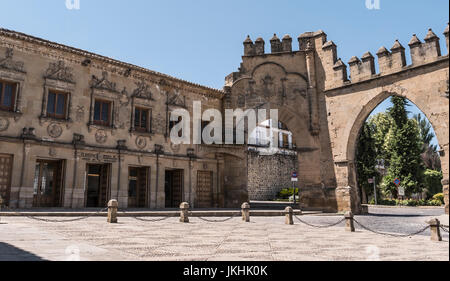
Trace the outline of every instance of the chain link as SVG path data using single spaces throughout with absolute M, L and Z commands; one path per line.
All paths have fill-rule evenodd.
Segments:
M 448 225 L 446 229 L 446 226 L 441 225 L 440 227 L 444 232 L 449 233 L 449 229 L 447 229 L 448 227 Z
M 295 218 L 302 223 L 308 226 L 315 228 L 328 228 L 336 226 L 340 224 L 345 221 L 345 218 L 338 221 L 338 222 L 328 225 L 315 225 L 307 222 L 301 219 L 296 215 L 294 215 Z
M 99 214 L 108 210 L 108 207 L 105 208 L 100 210 L 95 213 L 82 217 L 73 219 L 63 220 L 56 220 L 40 218 L 36 216 L 26 216 L 27 218 L 38 221 L 52 223 L 62 223 L 73 222 L 78 221 L 85 220 L 91 217 L 96 216 Z
M 362 224 L 358 221 L 355 219 L 353 219 L 355 223 L 361 227 L 362 228 L 370 232 L 381 235 L 395 237 L 400 237 L 402 238 L 409 237 L 421 234 L 422 233 L 431 228 L 429 225 L 415 232 L 408 234 L 398 234 L 381 232 L 374 230 Z
M 141 217 L 134 216 L 130 217 L 132 218 L 139 221 L 146 222 L 150 222 L 150 223 L 154 222 L 158 222 L 166 220 L 172 217 L 174 217 L 170 215 L 167 215 L 161 218 L 153 219 L 145 219 Z M 125 214 L 129 213 L 124 210 L 125 209 L 121 209 L 118 211 Z
M 238 216 L 240 215 L 232 215 L 231 217 L 221 220 L 217 220 L 207 219 L 203 217 L 196 217 L 199 219 L 206 222 L 215 223 L 223 223 L 229 221 Z

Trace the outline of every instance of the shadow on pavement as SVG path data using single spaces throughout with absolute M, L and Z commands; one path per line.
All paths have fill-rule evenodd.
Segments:
M 25 251 L 16 247 L 6 243 L 0 242 L 0 261 L 46 261 L 40 257 L 35 255 L 35 254 Z

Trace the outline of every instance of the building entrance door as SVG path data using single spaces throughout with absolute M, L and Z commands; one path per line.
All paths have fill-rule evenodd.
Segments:
M 165 204 L 166 208 L 178 208 L 182 202 L 183 182 L 183 170 L 166 170 L 165 175 Z
M 86 207 L 91 208 L 95 208 L 106 207 L 109 196 L 109 164 L 87 164 L 87 186 L 86 203 Z
M 129 167 L 129 179 L 128 202 L 128 208 L 145 208 L 148 204 L 147 205 L 148 199 L 147 200 L 148 188 L 148 168 L 144 167 Z
M 11 189 L 11 176 L 13 157 L 10 155 L 6 155 L 0 154 L 0 195 L 3 200 L 4 200 L 3 204 L 7 206 L 9 206 L 10 197 Z
M 209 208 L 213 207 L 212 178 L 212 172 L 208 171 L 198 171 L 197 179 L 196 202 L 196 207 L 201 208 Z
M 62 194 L 63 184 L 63 161 L 37 160 L 35 168 L 34 187 L 33 207 L 61 207 L 63 192 Z

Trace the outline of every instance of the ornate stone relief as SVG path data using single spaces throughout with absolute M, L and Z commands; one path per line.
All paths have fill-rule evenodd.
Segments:
M 179 91 L 175 91 L 172 95 L 169 91 L 167 94 L 167 104 L 170 105 L 179 107 L 186 108 L 186 97 L 182 95 L 181 94 Z
M 47 131 L 50 137 L 51 136 L 53 138 L 58 138 L 62 135 L 63 131 L 62 127 L 59 124 L 53 123 L 47 127 Z
M 49 67 L 46 71 L 44 76 L 45 78 L 57 80 L 72 83 L 74 83 L 74 80 L 72 72 L 72 68 L 65 66 L 65 62 L 63 61 L 59 61 L 55 63 L 50 63 Z
M 50 147 L 49 150 L 49 156 L 54 157 L 57 155 L 56 150 L 54 147 Z
M 102 144 L 106 142 L 107 140 L 107 134 L 105 130 L 97 130 L 97 131 L 95 135 L 96 142 Z
M 85 109 L 84 106 L 77 106 L 76 113 L 76 121 L 78 122 L 82 122 L 84 118 L 85 113 Z
M 9 127 L 9 123 L 10 124 L 8 119 L 3 117 L 0 117 L 0 132 L 6 131 Z
M 143 136 L 138 136 L 136 139 L 136 146 L 140 149 L 145 149 L 145 148 L 147 145 L 147 138 Z
M 92 76 L 91 85 L 92 88 L 102 90 L 106 90 L 108 91 L 117 93 L 118 92 L 116 88 L 116 83 L 110 82 L 108 79 L 108 74 L 106 71 L 102 73 L 102 78 L 99 78 L 94 75 Z
M 5 54 L 5 58 L 1 59 L 0 60 L 0 68 L 8 70 L 10 70 L 18 72 L 25 73 L 24 67 L 24 63 L 23 62 L 15 61 L 13 59 L 14 54 L 14 50 L 10 48 L 7 48 Z
M 133 92 L 132 97 L 142 98 L 152 100 L 154 100 L 152 92 L 150 90 L 150 86 L 143 81 L 140 81 L 136 83 L 137 87 Z
M 180 150 L 181 146 L 179 144 L 175 144 L 171 143 L 170 146 L 172 150 L 174 153 L 178 153 Z

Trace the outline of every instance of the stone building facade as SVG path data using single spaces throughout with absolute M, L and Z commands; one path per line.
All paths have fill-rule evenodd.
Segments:
M 222 110 L 222 91 L 201 86 L 91 53 L 12 31 L 0 29 L 0 85 L 2 89 L 0 116 L 0 194 L 11 208 L 52 207 L 79 208 L 90 207 L 104 207 L 109 199 L 117 198 L 121 207 L 169 208 L 178 206 L 183 201 L 188 201 L 194 207 L 228 207 L 237 206 L 247 199 L 245 191 L 246 175 L 240 171 L 233 171 L 232 166 L 244 159 L 245 151 L 242 147 L 217 147 L 198 145 L 177 145 L 170 142 L 169 131 L 172 125 L 168 117 L 173 109 L 182 108 L 192 111 L 193 101 L 201 101 L 204 110 L 211 108 Z
M 389 51 L 383 47 L 377 53 L 380 72 L 375 73 L 375 57 L 369 52 L 349 60 L 349 68 L 339 59 L 336 46 L 323 31 L 304 33 L 298 37 L 299 50 L 293 50 L 292 39 L 288 34 L 281 40 L 275 35 L 270 41 L 271 53 L 265 53 L 265 41 L 260 37 L 254 42 L 248 37 L 244 43 L 244 54 L 239 70 L 227 76 L 224 91 L 209 88 L 98 55 L 9 30 L 0 29 L 0 139 L 0 194 L 13 207 L 65 207 L 70 208 L 103 207 L 108 199 L 118 198 L 121 207 L 170 208 L 185 200 L 195 207 L 235 207 L 248 200 L 248 148 L 244 145 L 173 145 L 168 133 L 173 123 L 169 121 L 170 111 L 182 107 L 192 113 L 193 101 L 202 101 L 203 109 L 278 109 L 278 118 L 293 133 L 296 143 L 301 208 L 334 211 L 353 210 L 356 214 L 361 210 L 354 162 L 357 138 L 363 123 L 374 108 L 389 96 L 398 95 L 408 98 L 424 112 L 434 127 L 441 148 L 445 198 L 448 213 L 449 143 L 448 55 L 442 55 L 438 36 L 430 30 L 423 42 L 414 35 L 409 45 L 413 64 L 406 66 L 405 49 L 397 40 Z M 448 25 L 445 34 L 448 49 Z

